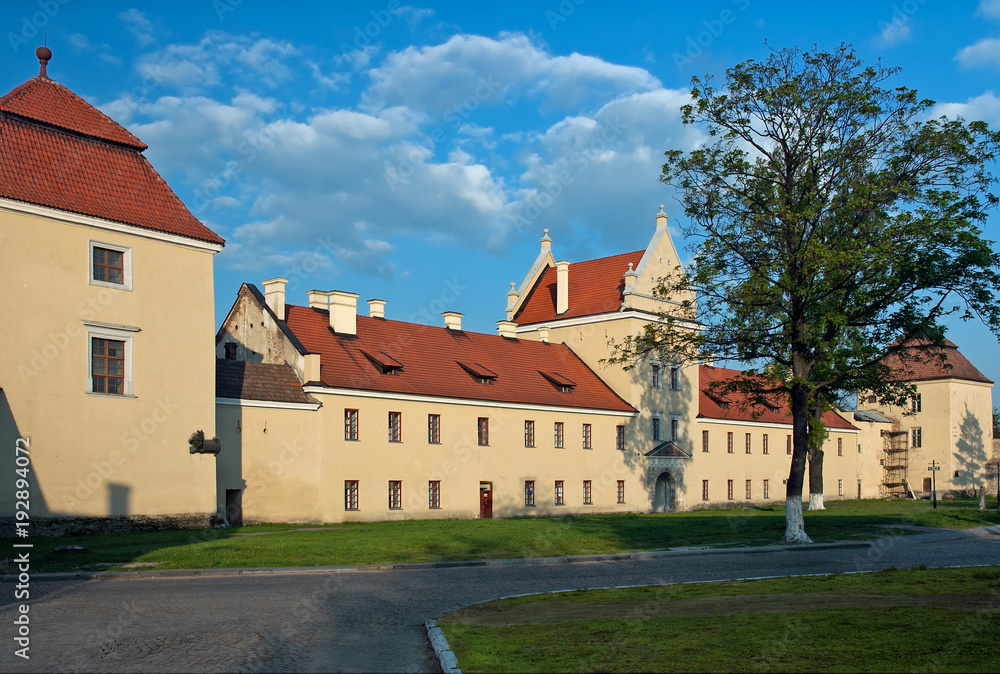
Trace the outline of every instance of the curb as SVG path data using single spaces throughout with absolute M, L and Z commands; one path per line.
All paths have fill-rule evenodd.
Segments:
M 457 658 L 455 654 L 451 649 L 440 627 L 438 627 L 438 621 L 433 619 L 426 621 L 425 626 L 430 641 L 435 653 L 438 657 L 439 663 L 444 674 L 463 674 L 458 667 Z
M 32 580 L 43 581 L 125 580 L 131 579 L 274 575 L 396 571 L 407 570 L 421 570 L 441 568 L 534 565 L 553 565 L 653 559 L 664 557 L 680 557 L 719 554 L 727 554 L 738 551 L 744 554 L 766 554 L 784 551 L 803 551 L 836 549 L 869 548 L 873 545 L 870 541 L 820 544 L 809 544 L 744 548 L 737 547 L 701 549 L 686 549 L 572 556 L 436 562 L 394 563 L 381 564 L 299 567 L 268 567 L 201 569 L 170 569 L 156 570 L 40 573 L 31 575 Z M 18 574 L 7 574 L 0 577 L 0 583 L 18 582 Z

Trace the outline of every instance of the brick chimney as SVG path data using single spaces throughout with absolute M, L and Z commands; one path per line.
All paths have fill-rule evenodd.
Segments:
M 329 296 L 330 326 L 335 333 L 345 335 L 357 335 L 357 302 L 358 294 L 344 291 L 331 291 L 325 294 Z

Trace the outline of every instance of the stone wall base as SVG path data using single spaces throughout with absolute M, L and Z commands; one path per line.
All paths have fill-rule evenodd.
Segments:
M 192 529 L 200 529 L 225 525 L 222 519 L 217 513 L 198 513 L 194 514 L 160 515 L 152 516 L 147 515 L 98 517 L 31 518 L 28 529 L 29 536 L 66 536 Z M 0 518 L 0 535 L 6 538 L 13 537 L 16 526 L 13 517 Z

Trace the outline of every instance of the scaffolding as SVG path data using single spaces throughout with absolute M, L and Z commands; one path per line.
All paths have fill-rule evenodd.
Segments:
M 914 496 L 908 481 L 908 446 L 909 435 L 907 431 L 890 431 L 882 430 L 883 442 L 883 478 L 880 488 L 880 494 L 882 498 Z

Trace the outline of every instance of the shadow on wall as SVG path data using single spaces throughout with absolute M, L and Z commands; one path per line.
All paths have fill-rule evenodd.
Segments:
M 978 488 L 986 483 L 986 478 L 984 466 L 989 457 L 988 456 L 984 431 L 978 419 L 970 412 L 966 404 L 959 428 L 959 436 L 956 448 L 956 470 L 952 482 L 955 489 L 967 489 Z
M 52 515 L 40 485 L 34 464 L 30 461 L 32 452 L 40 451 L 39 447 L 26 446 L 26 451 L 17 451 L 14 446 L 23 447 L 25 443 L 18 443 L 18 439 L 26 439 L 30 444 L 30 438 L 24 438 L 17 424 L 5 392 L 0 388 L 0 444 L 3 456 L 8 457 L 6 466 L 10 479 L 9 486 L 0 492 L 0 517 L 14 517 L 16 493 L 16 480 L 27 479 L 31 518 L 44 517 Z M 21 465 L 26 458 L 29 463 L 25 466 Z M 22 471 L 15 474 L 15 470 Z M 27 468 L 26 472 L 21 470 Z

